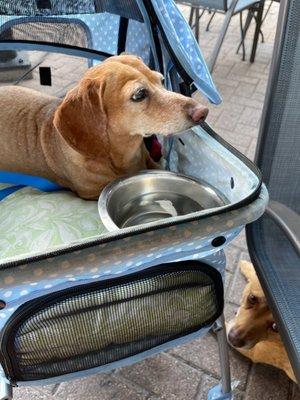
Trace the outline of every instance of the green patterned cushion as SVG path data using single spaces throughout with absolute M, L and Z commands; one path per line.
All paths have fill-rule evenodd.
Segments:
M 28 253 L 34 253 L 44 251 L 48 249 L 102 234 L 106 231 L 99 218 L 96 201 L 86 201 L 81 199 L 71 192 L 63 191 L 48 193 L 44 192 L 28 187 L 27 187 L 12 194 L 0 202 L 0 250 L 1 258 L 6 258 Z M 0 189 L 5 187 L 5 185 L 0 185 Z

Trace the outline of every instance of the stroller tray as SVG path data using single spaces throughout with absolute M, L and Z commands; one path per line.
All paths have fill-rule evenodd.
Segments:
M 225 215 L 228 210 L 239 209 L 241 205 L 251 203 L 254 197 L 258 196 L 261 184 L 260 175 L 252 163 L 233 149 L 228 148 L 226 144 L 220 143 L 221 139 L 216 134 L 212 135 L 210 128 L 206 125 L 205 127 L 198 127 L 188 131 L 181 135 L 180 140 L 176 137 L 170 142 L 166 142 L 163 146 L 166 154 L 167 169 L 190 177 L 216 193 L 217 198 L 203 209 L 196 211 L 179 215 L 170 215 L 166 218 L 136 226 L 116 228 L 109 233 L 99 217 L 96 201 L 86 201 L 79 198 L 73 193 L 65 191 L 47 193 L 28 187 L 15 192 L 1 202 L 0 215 L 0 264 L 35 256 L 46 254 L 76 245 L 81 245 L 102 239 L 112 235 L 132 234 L 138 230 L 152 230 L 161 227 L 205 218 L 208 225 L 215 221 L 210 218 L 216 214 Z M 121 210 L 120 204 L 116 209 Z
M 29 187 L 25 187 L 2 201 L 0 211 L 0 263 L 7 262 L 53 251 L 106 237 L 109 233 L 99 217 L 96 201 L 86 201 L 79 198 L 73 193 L 65 191 L 49 193 L 45 193 Z M 205 217 L 210 224 L 210 216 L 224 213 L 230 209 L 238 209 L 240 205 L 252 201 L 253 197 L 258 194 L 261 185 L 260 174 L 252 163 L 234 150 L 228 148 L 221 144 L 217 136 L 212 137 L 210 127 L 196 127 L 180 136 L 180 140 L 174 138 L 172 142 L 164 144 L 165 152 L 169 153 L 167 157 L 167 169 L 188 176 L 200 182 L 204 182 L 217 193 L 222 201 L 215 202 L 205 209 L 182 215 L 173 216 L 149 223 L 140 225 L 138 229 L 152 229 L 169 224 L 176 224 L 188 220 L 195 220 Z M 125 227 L 119 231 L 117 228 L 112 232 L 119 235 L 123 232 L 131 233 L 136 231 L 137 227 Z

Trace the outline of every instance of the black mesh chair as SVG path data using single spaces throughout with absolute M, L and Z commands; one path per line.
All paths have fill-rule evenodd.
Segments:
M 274 53 L 264 109 L 259 142 L 256 157 L 256 161 L 263 174 L 264 180 L 268 187 L 270 196 L 270 202 L 267 213 L 257 222 L 247 227 L 247 237 L 250 254 L 277 323 L 298 382 L 300 382 L 300 230 L 300 76 L 300 5 L 299 0 L 282 0 L 281 5 Z

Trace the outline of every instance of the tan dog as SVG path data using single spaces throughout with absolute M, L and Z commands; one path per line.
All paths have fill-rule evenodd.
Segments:
M 189 128 L 206 118 L 208 110 L 192 99 L 166 90 L 162 83 L 162 75 L 149 69 L 140 59 L 134 56 L 124 55 L 110 58 L 100 65 L 88 70 L 76 88 L 69 91 L 63 100 L 21 87 L 0 87 L 0 169 L 42 176 L 74 191 L 80 196 L 87 199 L 97 199 L 102 188 L 109 182 L 120 176 L 155 167 L 144 145 L 143 138 L 152 134 L 169 135 Z
M 246 261 L 240 261 L 240 270 L 247 280 L 247 284 L 244 290 L 240 307 L 235 317 L 227 324 L 228 340 L 231 345 L 242 354 L 252 360 L 252 362 L 269 364 L 285 371 L 289 378 L 296 382 L 295 377 L 285 349 L 278 332 L 276 323 L 275 322 L 252 264 Z

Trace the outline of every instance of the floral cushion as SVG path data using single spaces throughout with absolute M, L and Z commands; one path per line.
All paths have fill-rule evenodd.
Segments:
M 95 236 L 99 236 L 106 231 L 99 218 L 96 201 L 86 201 L 81 199 L 71 192 L 64 191 L 48 193 L 40 191 L 36 189 L 27 187 L 14 193 L 0 202 L 0 251 L 1 257 L 9 257 L 38 251 L 39 252 L 51 248 Z M 6 186 L 0 185 L 0 189 Z

